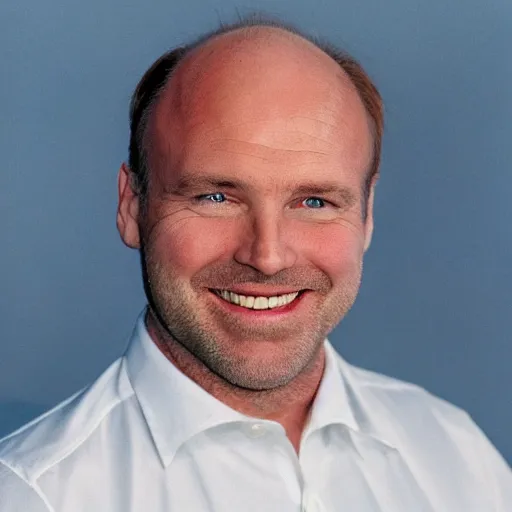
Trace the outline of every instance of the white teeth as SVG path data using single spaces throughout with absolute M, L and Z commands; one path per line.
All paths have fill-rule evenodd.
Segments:
M 279 302 L 279 297 L 273 296 L 268 299 L 268 306 L 269 308 L 273 308 L 277 306 Z
M 255 300 L 254 305 L 254 309 L 268 309 L 269 303 L 268 298 L 264 297 L 256 297 Z
M 216 290 L 216 294 L 218 295 L 228 302 L 248 308 L 257 310 L 270 309 L 283 306 L 292 302 L 297 297 L 299 292 L 295 292 L 278 296 L 267 297 L 259 296 L 258 297 L 241 295 L 225 290 Z

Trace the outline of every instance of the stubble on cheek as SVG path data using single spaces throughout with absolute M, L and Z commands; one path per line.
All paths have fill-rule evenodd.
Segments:
M 151 244 L 144 244 L 145 287 L 151 306 L 167 336 L 164 344 L 178 343 L 211 371 L 233 385 L 249 389 L 269 389 L 286 384 L 306 368 L 326 336 L 352 306 L 359 286 L 361 270 L 353 267 L 354 262 L 349 262 L 346 269 L 339 272 L 345 276 L 334 284 L 327 273 L 311 265 L 286 269 L 272 276 L 263 275 L 251 267 L 241 265 L 231 260 L 206 264 L 195 273 L 188 277 L 187 271 L 194 267 L 183 248 L 198 250 L 186 235 L 180 243 L 179 230 L 172 238 L 165 231 L 165 239 L 172 241 L 166 247 L 162 242 L 164 225 L 151 229 Z M 252 324 L 234 315 L 229 315 L 214 304 L 217 299 L 209 289 L 228 289 L 237 283 L 252 283 L 312 290 L 311 306 L 299 317 L 291 317 L 280 324 L 265 326 Z M 180 247 L 179 252 L 171 252 Z

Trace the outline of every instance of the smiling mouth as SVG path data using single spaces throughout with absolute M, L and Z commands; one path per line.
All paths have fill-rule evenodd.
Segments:
M 209 290 L 225 301 L 248 309 L 259 310 L 273 309 L 286 306 L 296 300 L 300 296 L 307 290 L 302 290 L 286 294 L 267 297 L 268 296 L 249 296 L 238 294 L 228 290 L 220 290 L 213 289 Z

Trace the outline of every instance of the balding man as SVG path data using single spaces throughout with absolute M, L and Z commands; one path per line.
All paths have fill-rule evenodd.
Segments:
M 0 443 L 0 511 L 5 512 L 100 512 L 267 511 L 510 512 L 512 508 L 512 475 L 506 463 L 464 412 L 412 385 L 355 368 L 339 356 L 325 338 L 352 306 L 360 285 L 363 257 L 372 237 L 374 193 L 382 133 L 382 108 L 379 94 L 361 67 L 344 53 L 317 44 L 287 28 L 263 22 L 227 27 L 190 45 L 165 54 L 145 73 L 132 100 L 130 158 L 119 170 L 118 230 L 125 244 L 140 251 L 148 307 L 139 318 L 126 353 L 92 385 Z

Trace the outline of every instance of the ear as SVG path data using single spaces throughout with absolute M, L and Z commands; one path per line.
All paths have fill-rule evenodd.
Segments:
M 117 227 L 123 241 L 129 248 L 140 249 L 140 235 L 138 222 L 139 210 L 139 197 L 132 187 L 131 172 L 127 164 L 123 163 L 120 168 L 118 176 L 118 198 L 117 221 Z
M 370 246 L 373 234 L 374 224 L 374 219 L 373 210 L 374 202 L 375 188 L 377 181 L 378 177 L 376 174 L 372 179 L 370 186 L 369 194 L 367 202 L 367 208 L 365 225 L 364 246 L 364 251 L 366 252 Z

